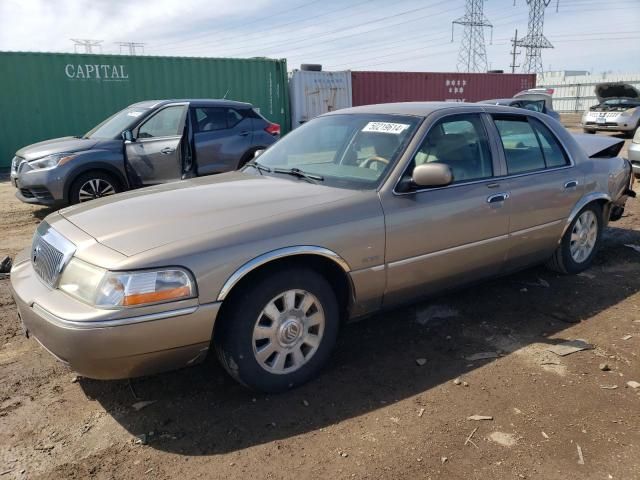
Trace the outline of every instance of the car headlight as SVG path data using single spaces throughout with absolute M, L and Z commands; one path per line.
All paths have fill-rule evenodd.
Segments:
M 58 288 L 72 296 L 92 305 L 105 308 L 115 308 L 139 306 L 193 298 L 196 294 L 196 285 L 190 273 L 183 269 L 176 267 L 128 272 L 112 272 L 92 265 L 74 257 L 64 270 L 59 283 Z
M 56 154 L 52 154 L 39 159 L 30 161 L 29 164 L 33 169 L 39 169 L 52 168 L 66 163 L 76 157 L 78 155 L 71 153 L 60 153 Z
M 634 114 L 635 108 L 630 108 L 628 109 L 623 111 L 620 115 L 626 117 L 631 116 Z

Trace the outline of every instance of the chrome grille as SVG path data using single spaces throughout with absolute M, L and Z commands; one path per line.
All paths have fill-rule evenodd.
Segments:
M 52 287 L 56 283 L 58 274 L 61 266 L 64 255 L 54 247 L 41 237 L 37 237 L 34 242 L 32 253 L 32 258 L 33 268 L 43 281 Z
M 50 227 L 47 223 L 43 222 L 38 228 L 33 238 L 31 253 L 31 262 L 36 273 L 42 280 L 43 282 L 52 287 L 56 286 L 60 274 L 72 256 L 75 250 L 75 246 Z

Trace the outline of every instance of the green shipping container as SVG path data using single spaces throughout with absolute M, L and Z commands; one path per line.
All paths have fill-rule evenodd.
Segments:
M 39 141 L 64 136 L 82 135 L 107 117 L 130 104 L 143 100 L 181 98 L 221 98 L 252 103 L 269 120 L 280 124 L 284 134 L 288 130 L 290 123 L 286 60 L 174 57 L 10 52 L 0 52 L 0 169 L 8 168 L 15 151 L 23 146 Z

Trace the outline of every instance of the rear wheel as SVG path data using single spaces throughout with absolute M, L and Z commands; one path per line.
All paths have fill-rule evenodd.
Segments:
M 589 268 L 600 245 L 603 227 L 602 210 L 600 206 L 594 203 L 583 208 L 574 219 L 567 229 L 556 251 L 547 264 L 552 270 L 567 274 L 577 274 Z
M 329 357 L 336 340 L 339 324 L 339 309 L 335 294 L 325 278 L 313 270 L 289 267 L 264 275 L 242 286 L 242 290 L 232 297 L 214 337 L 216 349 L 221 362 L 230 375 L 243 384 L 253 389 L 266 392 L 279 392 L 302 384 L 315 377 Z
M 73 183 L 70 190 L 70 203 L 73 204 L 81 203 L 98 198 L 109 196 L 122 191 L 121 183 L 111 175 L 107 173 L 99 171 L 95 171 L 85 173 L 79 176 Z

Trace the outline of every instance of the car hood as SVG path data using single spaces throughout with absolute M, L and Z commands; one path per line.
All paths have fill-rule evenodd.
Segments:
M 303 209 L 305 214 L 312 215 L 315 208 L 356 195 L 357 191 L 334 188 L 308 183 L 303 180 L 265 176 L 256 176 L 240 172 L 197 178 L 131 191 L 81 204 L 61 210 L 59 214 L 104 245 L 125 255 L 130 256 L 175 242 L 206 235 L 214 236 L 218 232 L 244 224 L 250 227 L 252 222 L 284 216 Z
M 98 142 L 98 140 L 72 137 L 62 137 L 32 144 L 24 147 L 16 152 L 16 156 L 23 158 L 29 161 L 46 156 L 51 154 L 73 152 L 87 150 L 93 148 Z
M 608 99 L 615 98 L 628 98 L 636 100 L 640 100 L 640 92 L 631 84 L 620 82 L 608 82 L 606 83 L 602 83 L 595 86 L 595 93 L 598 99 L 599 103 L 601 103 Z

